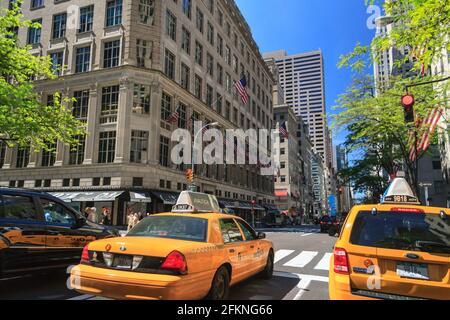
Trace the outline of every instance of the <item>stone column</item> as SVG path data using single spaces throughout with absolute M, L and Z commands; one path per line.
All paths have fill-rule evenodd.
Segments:
M 96 131 L 98 115 L 98 88 L 97 84 L 93 84 L 90 88 L 89 102 L 87 122 L 87 133 L 85 143 L 84 161 L 83 164 L 86 165 L 90 165 L 94 163 L 95 153 L 95 149 Z
M 30 151 L 30 155 L 29 162 L 27 166 L 27 168 L 34 168 L 38 166 L 38 162 L 40 158 L 41 153 L 42 152 L 31 149 Z
M 132 107 L 131 109 L 133 91 L 132 90 L 132 84 L 128 77 L 125 76 L 120 79 L 119 108 L 118 106 L 117 124 L 116 143 L 115 158 L 114 163 L 128 163 L 130 156 L 131 129 L 130 125 L 131 121 L 131 117 Z
M 54 166 L 57 167 L 63 166 L 64 162 L 65 146 L 63 142 L 59 141 L 57 141 L 56 153 L 56 157 L 55 161 Z

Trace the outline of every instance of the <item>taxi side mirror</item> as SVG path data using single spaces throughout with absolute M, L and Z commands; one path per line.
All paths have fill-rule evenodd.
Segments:
M 257 234 L 257 238 L 260 239 L 265 239 L 266 238 L 266 234 L 262 232 L 260 232 Z

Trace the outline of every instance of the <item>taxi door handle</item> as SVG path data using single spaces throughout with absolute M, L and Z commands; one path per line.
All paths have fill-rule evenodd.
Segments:
M 235 253 L 235 249 L 229 249 L 230 254 L 231 253 Z
M 254 245 L 251 245 L 250 248 L 253 249 L 254 249 Z

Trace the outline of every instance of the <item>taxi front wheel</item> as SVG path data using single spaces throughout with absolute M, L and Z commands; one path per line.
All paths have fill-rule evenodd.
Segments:
M 274 255 L 273 250 L 270 250 L 268 256 L 266 265 L 264 269 L 261 273 L 261 277 L 264 279 L 271 279 L 273 275 L 274 265 Z
M 214 277 L 210 291 L 206 299 L 211 300 L 225 300 L 228 298 L 229 290 L 230 276 L 228 270 L 225 266 L 221 266 L 217 271 Z

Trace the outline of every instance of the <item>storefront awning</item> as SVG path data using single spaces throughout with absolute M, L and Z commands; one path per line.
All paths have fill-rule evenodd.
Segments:
M 125 191 L 111 191 L 107 192 L 103 191 L 96 191 L 94 192 L 54 192 L 50 194 L 66 202 L 85 202 L 89 201 L 96 202 L 108 202 L 113 201 Z
M 271 204 L 264 204 L 264 208 L 265 207 L 269 210 L 278 210 L 278 209 L 275 205 Z
M 289 193 L 288 194 L 288 190 L 275 190 L 275 196 L 278 197 L 288 197 Z
M 169 205 L 175 205 L 178 199 L 179 195 L 179 193 L 167 192 L 160 192 L 152 191 L 152 192 L 157 198 L 161 199 L 164 204 Z
M 251 210 L 252 208 L 252 204 L 248 202 L 242 201 L 241 201 L 220 200 L 219 199 L 219 203 L 224 207 L 227 208 L 236 209 Z M 257 204 L 256 203 L 253 207 L 254 210 L 259 210 L 264 211 L 265 209 L 259 205 Z
M 130 192 L 130 202 L 150 203 L 152 202 L 150 193 L 142 192 Z

